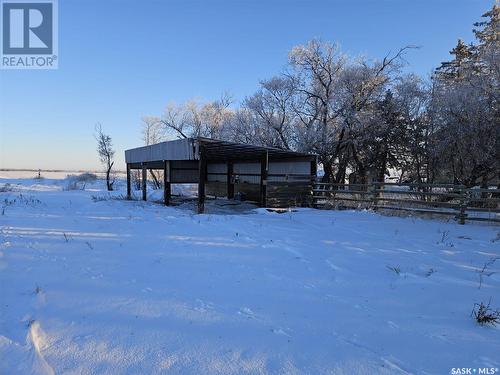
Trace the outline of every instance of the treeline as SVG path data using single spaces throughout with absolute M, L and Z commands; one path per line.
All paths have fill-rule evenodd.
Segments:
M 158 143 L 168 137 L 206 137 L 315 153 L 323 169 L 325 181 L 366 183 L 370 181 L 383 181 L 392 171 L 402 182 L 455 183 L 470 186 L 499 183 L 500 139 L 500 7 L 496 5 L 474 26 L 475 42 L 468 45 L 459 40 L 457 46 L 451 51 L 452 59 L 438 67 L 429 82 L 413 74 L 403 74 L 404 56 L 410 47 L 403 48 L 396 53 L 375 61 L 364 58 L 354 58 L 342 53 L 336 45 L 315 40 L 290 50 L 287 68 L 279 75 L 261 82 L 259 90 L 234 108 L 230 96 L 224 93 L 219 100 L 203 103 L 192 101 L 178 105 L 170 103 L 161 117 L 144 117 L 143 122 L 144 144 Z

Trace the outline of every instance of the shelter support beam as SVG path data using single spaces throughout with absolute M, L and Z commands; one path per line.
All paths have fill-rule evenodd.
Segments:
M 170 206 L 171 192 L 171 174 L 170 161 L 166 160 L 164 162 L 164 171 L 163 175 L 164 181 L 163 180 L 164 190 L 164 204 L 168 206 L 169 204 Z
M 227 198 L 230 199 L 234 199 L 234 190 L 233 171 L 233 162 L 228 160 L 227 165 Z
M 131 171 L 129 163 L 127 163 L 126 168 L 127 187 L 127 199 L 131 199 Z
M 260 189 L 260 203 L 261 207 L 265 207 L 267 204 L 267 185 L 268 181 L 269 161 L 269 156 L 267 151 L 266 151 L 261 158 Z
M 142 167 L 142 180 L 142 198 L 145 202 L 147 199 L 147 169 L 146 164 L 143 164 Z
M 200 147 L 199 154 L 199 170 L 198 193 L 198 213 L 203 213 L 205 204 L 205 188 L 207 172 L 207 165 L 205 151 L 203 147 Z

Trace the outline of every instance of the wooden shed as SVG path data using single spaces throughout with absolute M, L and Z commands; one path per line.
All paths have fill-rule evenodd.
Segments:
M 203 212 L 206 195 L 225 196 L 230 200 L 237 196 L 244 199 L 258 202 L 263 207 L 283 207 L 309 205 L 312 198 L 312 183 L 316 175 L 316 155 L 294 152 L 276 148 L 229 142 L 200 137 L 176 140 L 125 150 L 125 158 L 127 166 L 127 195 L 131 198 L 131 169 L 142 169 L 142 198 L 147 200 L 146 191 L 147 170 L 162 170 L 164 177 L 164 204 L 169 205 L 171 196 L 171 183 L 198 183 L 198 212 Z

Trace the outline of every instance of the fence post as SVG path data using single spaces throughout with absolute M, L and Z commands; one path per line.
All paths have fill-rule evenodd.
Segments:
M 315 178 L 311 178 L 311 187 L 312 185 L 311 194 L 312 192 L 311 199 L 311 206 L 312 208 L 316 208 L 316 201 L 315 194 L 316 194 L 315 190 L 319 190 L 319 188 L 316 184 Z
M 375 211 L 377 210 L 378 200 L 379 194 L 380 193 L 376 192 L 378 186 L 377 183 L 373 183 L 369 185 L 372 195 L 372 205 L 373 205 L 372 209 Z M 384 185 L 380 185 L 380 189 L 382 189 Z
M 467 198 L 468 190 L 463 188 L 461 190 L 461 196 L 460 201 L 459 212 L 456 218 L 458 220 L 458 224 L 463 225 L 465 224 L 465 220 L 467 216 L 466 210 L 468 205 Z
M 313 156 L 311 159 L 310 165 L 311 189 L 311 205 L 314 209 L 315 208 L 315 204 L 316 202 L 314 196 L 315 196 L 315 192 L 314 190 L 318 187 L 314 184 L 316 184 L 317 172 L 317 156 Z

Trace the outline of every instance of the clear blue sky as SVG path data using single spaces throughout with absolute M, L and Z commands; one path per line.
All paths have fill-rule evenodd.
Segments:
M 340 43 L 344 52 L 376 58 L 410 43 L 422 47 L 406 56 L 412 71 L 426 77 L 441 61 L 448 59 L 448 52 L 455 44 L 458 37 L 472 42 L 472 24 L 493 5 L 493 0 L 260 0 L 195 1 L 111 0 L 59 0 L 59 69 L 54 71 L 0 70 L 0 168 L 98 169 L 93 132 L 95 123 L 101 122 L 105 130 L 112 135 L 117 152 L 117 166 L 123 170 L 123 150 L 140 145 L 140 118 L 144 115 L 161 114 L 168 101 L 181 102 L 193 97 L 215 100 L 225 90 L 229 90 L 237 101 L 254 92 L 260 80 L 279 73 L 286 63 L 288 51 L 295 45 L 304 43 L 313 38 Z

